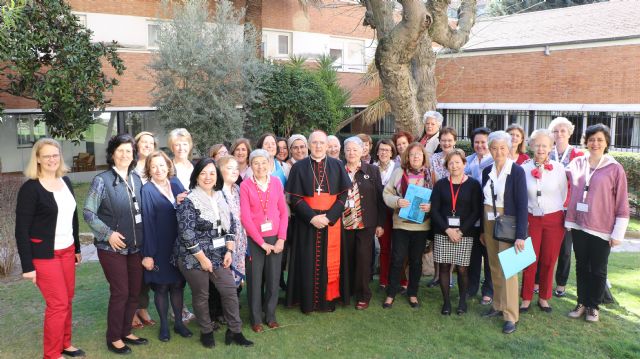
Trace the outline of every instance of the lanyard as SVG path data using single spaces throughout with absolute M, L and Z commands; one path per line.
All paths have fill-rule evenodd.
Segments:
M 452 200 L 452 215 L 455 216 L 456 210 L 457 201 L 460 190 L 464 181 L 464 175 L 461 182 L 456 192 L 454 193 L 452 180 L 450 175 L 449 180 L 450 185 Z
M 350 171 L 348 166 L 345 165 L 346 172 L 347 172 L 349 177 L 352 182 L 354 181 L 355 175 L 358 171 L 359 169 L 360 171 L 360 166 L 359 166 L 352 172 Z
M 267 217 L 267 212 L 268 204 L 270 189 L 269 183 L 270 181 L 270 177 L 268 177 L 267 182 L 267 191 L 266 189 L 264 200 L 261 195 L 261 191 L 259 187 L 258 186 L 257 181 L 254 176 L 253 178 L 253 182 L 256 187 L 257 193 L 260 203 L 265 219 L 269 219 Z
M 564 164 L 564 161 L 567 155 L 570 151 L 572 147 L 571 145 L 568 145 L 563 154 L 561 160 L 560 158 L 556 146 L 554 146 L 555 157 L 557 161 L 563 164 Z
M 123 178 L 122 178 L 121 174 L 117 171 L 115 167 L 113 167 L 113 170 L 118 174 L 125 184 L 131 196 L 131 199 L 133 203 L 136 214 L 140 214 L 140 208 L 137 201 L 135 190 L 135 182 L 131 176 L 126 176 L 130 178 L 131 178 L 131 185 L 129 185 L 128 181 Z
M 599 169 L 605 158 L 604 154 L 599 161 L 597 166 L 596 167 L 593 171 L 590 171 L 590 165 L 588 156 L 586 159 L 585 174 L 585 185 L 583 193 L 583 202 L 586 202 L 587 192 L 588 194 L 591 179 L 595 172 Z

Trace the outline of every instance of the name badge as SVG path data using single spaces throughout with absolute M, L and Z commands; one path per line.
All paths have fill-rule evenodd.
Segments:
M 454 216 L 451 216 L 447 217 L 449 227 L 460 227 L 460 217 Z
M 142 223 L 142 218 L 141 214 L 136 214 L 135 217 L 135 223 L 137 224 Z
M 493 212 L 487 212 L 487 220 L 491 221 L 495 221 L 495 216 Z
M 267 232 L 272 230 L 273 228 L 272 222 L 271 221 L 267 221 L 261 224 L 261 232 Z
M 532 213 L 533 216 L 539 217 L 544 216 L 544 211 L 543 209 L 538 207 L 534 207 Z
M 225 246 L 225 237 L 217 237 L 212 240 L 212 244 L 214 249 L 217 249 L 222 247 Z
M 584 212 L 588 212 L 588 204 L 579 202 L 576 207 L 577 211 Z

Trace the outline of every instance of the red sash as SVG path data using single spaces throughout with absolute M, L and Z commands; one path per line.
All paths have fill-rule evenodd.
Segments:
M 339 217 L 335 224 L 327 227 L 327 258 L 326 262 L 327 270 L 327 281 L 326 300 L 330 301 L 336 298 L 340 297 L 339 281 L 340 273 L 340 264 L 341 222 Z M 318 195 L 315 191 L 313 197 L 303 197 L 305 202 L 313 209 L 325 211 L 330 209 L 337 199 L 337 195 L 331 195 L 325 192 Z M 317 231 L 318 236 L 321 236 L 321 232 Z

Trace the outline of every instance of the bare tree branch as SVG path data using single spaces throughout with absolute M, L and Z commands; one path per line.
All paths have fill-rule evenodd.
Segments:
M 433 19 L 433 25 L 429 28 L 429 33 L 434 42 L 451 49 L 458 50 L 468 41 L 471 29 L 475 22 L 476 0 L 463 0 L 459 9 L 459 18 L 457 28 L 453 30 L 449 25 L 449 20 L 447 14 L 447 8 L 449 7 L 451 0 L 432 0 L 427 2 L 426 6 Z

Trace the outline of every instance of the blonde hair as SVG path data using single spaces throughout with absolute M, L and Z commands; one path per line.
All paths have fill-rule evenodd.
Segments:
M 548 127 L 549 131 L 553 132 L 557 126 L 566 126 L 568 129 L 570 133 L 569 135 L 571 136 L 575 130 L 575 126 L 571 121 L 564 117 L 557 117 L 551 121 Z
M 173 151 L 173 146 L 174 142 L 179 138 L 177 137 L 182 137 L 186 139 L 189 144 L 190 149 L 188 158 L 191 159 L 192 155 L 191 150 L 193 150 L 193 144 L 192 137 L 188 131 L 184 128 L 178 128 L 171 131 L 168 136 L 168 146 L 171 151 Z
M 162 151 L 156 150 L 147 157 L 145 161 L 144 175 L 149 181 L 152 177 L 150 166 L 153 158 L 160 157 L 164 159 L 167 167 L 167 177 L 168 179 L 174 176 L 174 165 L 170 158 Z
M 63 158 L 61 144 L 60 146 L 59 142 L 51 138 L 41 138 L 33 145 L 29 161 L 24 171 L 24 175 L 30 179 L 38 179 L 41 174 L 40 164 L 38 162 L 38 157 L 42 148 L 47 145 L 53 146 L 57 148 L 59 152 L 60 158 L 60 163 L 55 175 L 57 177 L 62 177 L 65 173 L 69 172 L 69 168 L 66 165 Z

